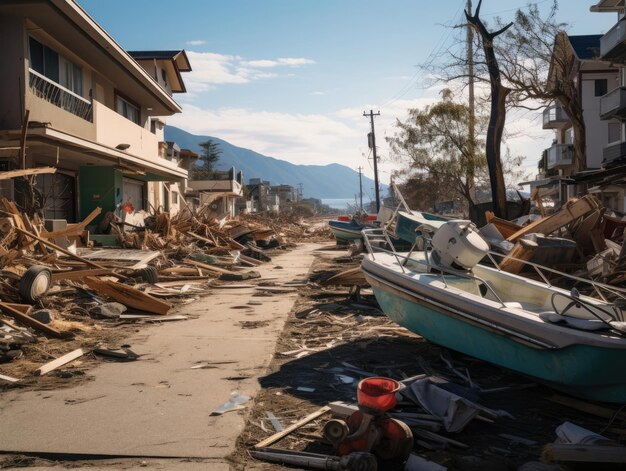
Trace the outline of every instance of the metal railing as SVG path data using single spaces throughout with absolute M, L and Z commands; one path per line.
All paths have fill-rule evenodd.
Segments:
M 619 45 L 625 41 L 626 37 L 626 24 L 624 20 L 620 20 L 605 34 L 601 37 L 600 42 L 600 56 L 605 57 Z
M 600 116 L 604 116 L 613 113 L 617 112 L 626 106 L 626 87 L 617 87 L 609 92 L 605 95 L 600 98 Z
M 573 146 L 570 144 L 555 144 L 547 149 L 547 168 L 550 169 L 562 165 L 568 165 L 572 164 L 573 158 Z
M 471 273 L 442 266 L 431 262 L 429 254 L 431 248 L 429 235 L 424 233 L 416 238 L 416 242 L 406 255 L 400 254 L 394 251 L 371 245 L 370 238 L 374 241 L 381 240 L 381 234 L 373 232 L 377 230 L 363 230 L 364 239 L 368 252 L 375 261 L 375 251 L 391 254 L 395 257 L 403 273 L 406 273 L 406 264 L 410 261 L 423 264 L 429 270 L 436 270 L 436 272 L 424 273 L 435 276 L 440 276 L 446 287 L 448 286 L 444 273 L 468 279 L 473 279 L 484 284 L 502 306 L 507 307 L 489 283 Z M 569 274 L 526 260 L 495 252 L 489 251 L 486 255 L 494 266 L 497 271 L 504 272 L 495 257 L 521 263 L 531 267 L 549 288 L 562 288 L 551 283 L 549 277 L 545 274 L 551 274 L 571 280 L 575 284 L 581 283 L 591 286 L 603 302 L 610 304 L 614 302 L 609 300 L 610 296 L 623 300 L 626 304 L 626 289 L 620 288 Z M 411 259 L 411 255 L 418 244 L 417 239 L 422 239 L 425 254 L 424 261 Z M 613 305 L 617 318 L 623 320 L 622 311 Z M 389 247 L 395 248 L 385 233 L 385 239 Z
M 558 104 L 554 104 L 544 109 L 543 114 L 543 125 L 545 129 L 545 127 L 557 124 L 565 124 L 570 122 L 569 118 L 562 107 Z
M 93 122 L 93 106 L 91 102 L 46 77 L 32 69 L 29 69 L 29 87 L 34 95 L 47 101 L 89 122 Z

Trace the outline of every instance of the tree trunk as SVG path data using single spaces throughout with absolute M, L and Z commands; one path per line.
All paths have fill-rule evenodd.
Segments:
M 496 32 L 489 33 L 479 17 L 482 0 L 478 4 L 475 14 L 471 17 L 471 12 L 465 12 L 467 20 L 479 32 L 490 78 L 491 92 L 491 109 L 485 149 L 490 179 L 493 209 L 496 216 L 502 218 L 507 218 L 506 191 L 503 175 L 500 154 L 501 141 L 504 128 L 506 113 L 505 105 L 507 96 L 510 90 L 502 85 L 500 72 L 493 45 L 494 38 L 511 27 L 512 23 Z

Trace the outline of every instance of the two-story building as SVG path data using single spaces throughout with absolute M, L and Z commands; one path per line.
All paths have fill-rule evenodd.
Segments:
M 618 85 L 618 72 L 615 67 L 599 59 L 601 35 L 572 36 L 560 32 L 555 39 L 554 55 L 562 53 L 570 55 L 566 60 L 561 59 L 562 62 L 572 64 L 571 70 L 567 72 L 576 85 L 582 107 L 585 125 L 586 157 L 583 170 L 600 169 L 603 162 L 603 153 L 606 147 L 619 140 L 620 132 L 619 121 L 608 116 L 606 120 L 600 119 L 601 109 L 605 95 Z M 543 129 L 550 129 L 554 131 L 554 137 L 552 145 L 544 151 L 538 166 L 539 172 L 535 181 L 530 182 L 531 192 L 536 188 L 540 188 L 540 193 L 543 198 L 552 198 L 557 206 L 576 194 L 576 188 L 568 178 L 575 173 L 574 158 L 574 134 L 570 120 L 558 101 L 543 111 Z M 560 67 L 551 67 L 551 73 L 563 73 Z
M 47 218 L 62 218 L 72 222 L 83 218 L 99 205 L 104 212 L 117 210 L 128 200 L 136 209 L 164 206 L 165 192 L 163 182 L 177 183 L 187 179 L 187 171 L 164 155 L 162 131 L 163 118 L 182 111 L 171 94 L 185 90 L 179 73 L 191 69 L 183 51 L 167 55 L 134 53 L 137 60 L 126 51 L 73 0 L 38 0 L 28 1 L 0 0 L 0 163 L 0 171 L 23 167 L 55 166 L 57 173 L 37 176 L 37 185 Z M 2 187 L 3 194 L 19 202 L 22 196 L 18 184 Z M 25 162 L 18 159 L 23 130 L 26 143 Z M 22 129 L 27 115 L 29 124 Z
M 601 99 L 601 107 L 599 115 L 601 119 L 617 121 L 616 138 L 603 149 L 603 170 L 590 176 L 584 176 L 590 186 L 589 191 L 597 195 L 606 206 L 622 213 L 626 213 L 626 8 L 624 0 L 600 0 L 589 9 L 593 12 L 607 12 L 616 14 L 616 23 L 600 40 L 600 59 L 606 63 L 617 68 L 616 82 Z
M 243 196 L 243 171 L 236 172 L 234 166 L 228 171 L 213 171 L 206 179 L 198 180 L 188 180 L 189 187 L 193 193 L 186 193 L 193 198 L 194 206 L 200 207 L 207 206 L 209 211 L 218 216 L 225 214 L 232 216 L 237 215 L 237 200 Z

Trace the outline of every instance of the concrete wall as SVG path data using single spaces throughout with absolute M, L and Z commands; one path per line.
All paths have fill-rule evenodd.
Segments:
M 583 112 L 586 127 L 587 155 L 587 168 L 601 168 L 603 157 L 602 152 L 609 142 L 609 121 L 600 119 L 600 97 L 594 96 L 595 79 L 607 79 L 607 91 L 610 91 L 618 86 L 619 82 L 619 78 L 617 72 L 611 72 L 609 73 L 584 74 L 582 82 Z
M 0 70 L 0 130 L 20 129 L 23 120 L 22 109 L 23 104 L 25 68 L 24 59 L 25 46 L 24 39 L 24 19 L 19 17 L 0 15 L 0 52 L 2 60 Z

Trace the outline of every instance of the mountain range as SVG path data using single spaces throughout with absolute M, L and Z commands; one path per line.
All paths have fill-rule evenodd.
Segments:
M 299 165 L 261 154 L 252 150 L 236 146 L 222 139 L 216 137 L 203 135 L 195 135 L 173 126 L 165 126 L 165 140 L 176 142 L 181 149 L 189 149 L 195 152 L 200 152 L 200 143 L 210 140 L 218 144 L 221 154 L 215 170 L 227 170 L 232 167 L 239 171 L 243 171 L 245 183 L 251 178 L 260 178 L 274 185 L 285 184 L 298 188 L 299 184 L 303 184 L 303 196 L 321 199 L 353 199 L 359 192 L 359 173 L 346 166 L 334 163 L 327 165 Z M 369 201 L 369 194 L 373 195 L 374 181 L 363 175 L 364 201 Z M 382 191 L 386 192 L 386 185 L 381 185 Z

